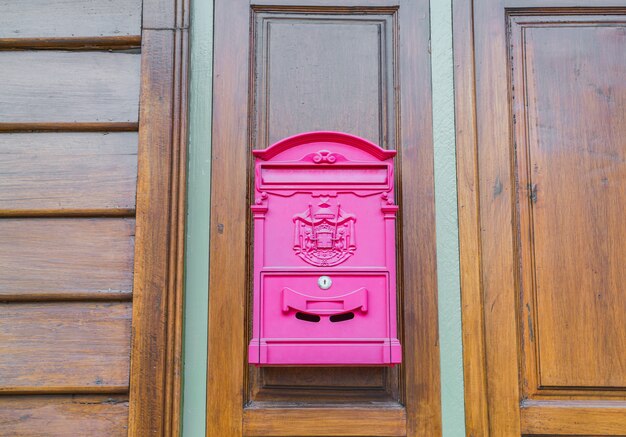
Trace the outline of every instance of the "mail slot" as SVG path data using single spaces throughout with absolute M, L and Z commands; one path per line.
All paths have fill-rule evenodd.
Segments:
M 249 363 L 257 365 L 339 366 L 344 365 L 393 365 L 401 362 L 401 347 L 397 337 L 396 256 L 396 218 L 398 207 L 394 201 L 394 151 L 384 149 L 362 138 L 339 132 L 310 132 L 287 138 L 263 150 L 254 150 L 255 166 L 254 203 L 252 207 L 254 232 L 253 247 L 253 335 L 249 345 Z

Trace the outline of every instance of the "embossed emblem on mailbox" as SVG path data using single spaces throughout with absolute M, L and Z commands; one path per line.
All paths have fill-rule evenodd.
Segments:
M 255 201 L 251 208 L 254 216 L 253 335 L 249 347 L 249 362 L 258 365 L 392 365 L 401 362 L 401 346 L 397 339 L 396 270 L 395 224 L 398 207 L 394 202 L 393 159 L 396 151 L 383 149 L 364 139 L 340 132 L 310 132 L 287 138 L 263 150 L 255 150 Z
M 325 197 L 315 209 L 310 203 L 307 210 L 294 216 L 295 232 L 294 251 L 305 261 L 315 266 L 334 266 L 344 261 L 353 254 L 356 248 L 354 224 L 356 220 L 354 215 L 341 210 L 341 206 L 337 204 L 334 208 L 328 203 L 328 197 Z

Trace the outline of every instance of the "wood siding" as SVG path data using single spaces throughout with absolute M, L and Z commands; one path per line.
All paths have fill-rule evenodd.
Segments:
M 0 369 L 0 436 L 108 436 L 139 435 L 174 436 L 179 432 L 180 346 L 182 303 L 182 211 L 180 201 L 184 188 L 184 116 L 186 85 L 186 2 L 135 0 L 91 1 L 27 0 L 19 2 L 0 0 L 0 168 Z M 148 18 L 158 16 L 172 24 L 156 26 Z

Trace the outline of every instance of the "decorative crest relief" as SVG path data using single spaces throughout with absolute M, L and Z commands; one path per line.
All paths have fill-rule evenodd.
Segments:
M 325 267 L 338 265 L 351 256 L 356 249 L 355 232 L 354 225 L 356 221 L 356 216 L 341 209 L 340 203 L 334 208 L 330 205 L 328 197 L 323 197 L 315 210 L 311 204 L 307 210 L 294 216 L 295 230 L 294 248 L 295 253 L 308 263 L 317 266 Z

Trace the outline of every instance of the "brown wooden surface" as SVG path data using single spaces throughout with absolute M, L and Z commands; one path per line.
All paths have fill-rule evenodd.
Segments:
M 128 389 L 129 371 L 131 302 L 103 303 L 77 303 L 0 303 L 0 337 L 2 341 L 2 353 L 0 357 L 0 393 L 53 392 L 75 393 L 84 392 L 124 392 Z
M 244 393 L 246 388 L 244 376 L 247 371 L 246 356 L 246 299 L 245 292 L 248 282 L 246 276 L 246 261 L 247 249 L 245 239 L 246 232 L 247 202 L 248 139 L 247 135 L 248 75 L 249 6 L 247 2 L 222 0 L 215 2 L 214 18 L 213 115 L 212 148 L 210 257 L 208 338 L 207 412 L 207 437 L 242 436 Z
M 406 436 L 406 412 L 402 407 L 396 406 L 392 408 L 365 408 L 361 407 L 351 408 L 273 408 L 265 409 L 249 408 L 244 411 L 244 418 L 243 431 L 245 436 L 331 436 L 335 437 L 342 436 Z
M 56 395 L 54 396 L 0 396 L 0 436 L 7 437 L 121 437 L 127 435 L 128 401 L 126 396 L 114 395 L 109 396 L 103 395 Z
M 335 130 L 353 133 L 383 146 L 395 148 L 396 111 L 394 97 L 394 36 L 397 32 L 391 13 L 371 14 L 347 14 L 335 13 L 331 15 L 261 11 L 254 14 L 256 32 L 255 51 L 255 122 L 252 127 L 254 148 L 265 148 L 283 138 L 302 132 L 320 130 Z
M 458 201 L 460 272 L 462 315 L 463 369 L 465 404 L 465 431 L 467 436 L 488 436 L 489 428 L 487 397 L 487 381 L 485 377 L 485 356 L 483 306 L 481 283 L 479 226 L 480 226 L 478 194 L 477 154 L 474 73 L 474 40 L 472 14 L 473 2 L 465 0 L 453 0 L 453 41 L 454 63 L 456 143 Z
M 583 436 L 592 435 L 621 436 L 625 435 L 626 425 L 626 403 L 622 401 L 601 401 L 591 404 L 587 402 L 573 401 L 526 401 L 522 406 L 521 412 L 522 418 L 522 432 L 526 434 L 561 434 Z
M 0 51 L 0 81 L 3 85 L 0 89 L 0 100 L 3 104 L 0 108 L 0 125 L 6 123 L 36 122 L 43 123 L 68 122 L 136 122 L 138 114 L 139 80 L 140 55 L 135 53 L 101 52 L 24 51 Z
M 398 413 L 384 417 L 385 435 L 441 435 L 437 331 L 431 125 L 430 100 L 430 67 L 428 51 L 428 2 L 352 2 L 345 7 L 320 8 L 322 1 L 282 2 L 278 5 L 249 8 L 246 2 L 219 1 L 215 10 L 215 38 L 212 203 L 207 426 L 209 435 L 323 435 L 365 435 L 379 430 L 356 425 L 353 417 L 342 422 L 338 413 L 330 431 L 312 411 L 313 406 L 329 402 L 338 409 L 384 396 L 386 402 L 378 404 L 382 415 L 385 405 L 395 405 Z M 398 168 L 399 194 L 402 214 L 400 230 L 401 295 L 400 326 L 405 347 L 404 363 L 399 370 L 361 369 L 325 372 L 314 369 L 250 369 L 246 367 L 246 330 L 249 326 L 248 299 L 248 202 L 250 149 L 264 147 L 283 136 L 311 129 L 338 129 L 361 135 L 390 148 L 399 148 Z M 254 29 L 251 39 L 249 27 L 251 12 Z M 294 420 L 285 420 L 286 406 Z
M 186 21 L 183 16 L 170 17 L 166 12 L 154 9 L 161 3 L 145 2 L 142 41 L 142 74 L 139 133 L 137 204 L 137 224 L 133 310 L 133 337 L 131 371 L 129 435 L 177 436 L 180 431 L 180 418 L 182 327 L 182 263 L 184 234 L 184 195 L 186 159 L 186 148 L 187 38 L 187 29 L 149 29 L 148 18 L 158 13 L 175 21 Z M 180 7 L 177 13 L 184 14 L 188 9 L 188 2 L 177 2 Z
M 83 436 L 143 435 L 174 436 L 179 434 L 182 313 L 182 250 L 184 230 L 185 129 L 188 1 L 143 1 L 143 28 L 158 28 L 141 43 L 141 1 L 44 1 L 0 2 L 0 56 L 2 81 L 0 119 L 0 145 L 5 160 L 0 171 L 0 205 L 2 246 L 13 248 L 0 256 L 0 300 L 13 302 L 3 304 L 1 310 L 20 320 L 9 327 L 13 350 L 2 358 L 13 361 L 0 384 L 0 390 L 29 393 L 21 396 L 0 395 L 0 435 L 72 435 Z M 131 310 L 135 312 L 132 387 L 128 401 Z M 139 293 L 132 304 L 134 248 L 137 255 Z M 135 248 L 135 183 L 139 171 L 138 208 L 138 243 Z M 142 124 L 138 124 L 141 58 Z M 84 396 L 41 396 L 36 393 L 80 393 Z M 165 26 L 149 21 L 156 16 Z
M 98 37 L 140 35 L 141 15 L 141 0 L 114 0 L 110 1 L 92 0 L 71 0 L 67 1 L 51 0 L 0 0 L 0 39 L 72 37 Z
M 132 290 L 135 219 L 59 219 L 0 219 L 0 246 L 11 250 L 0 250 L 0 300 L 65 299 L 130 299 Z
M 26 133 L 0 134 L 0 154 L 3 158 L 0 162 L 0 193 L 0 215 L 39 213 L 43 210 L 59 213 L 73 213 L 96 210 L 101 213 L 134 213 L 137 170 L 137 134 L 133 132 L 105 133 Z
M 623 214 L 626 197 L 623 183 L 626 178 L 626 87 L 623 82 L 626 75 L 626 17 L 622 18 L 622 26 L 616 25 L 616 17 L 580 17 L 514 18 L 512 30 L 515 98 L 514 116 L 520 120 L 515 129 L 518 144 L 522 145 L 518 160 L 521 236 L 524 302 L 531 310 L 532 326 L 524 326 L 524 343 L 530 393 L 541 387 L 566 388 L 585 387 L 626 388 L 626 295 L 623 291 L 626 273 L 623 267 L 626 260 L 626 229 L 623 225 Z
M 514 9 L 529 5 L 524 2 L 491 0 L 466 8 L 455 4 L 455 50 L 461 33 L 474 36 L 474 44 L 457 53 L 457 130 L 461 252 L 468 434 L 513 437 L 527 435 L 626 435 L 623 408 L 624 321 L 620 319 L 626 303 L 621 293 L 622 223 L 615 215 L 623 209 L 623 126 L 626 119 L 624 77 L 624 10 L 583 9 L 537 10 L 527 15 Z M 531 6 L 553 6 L 560 2 L 534 1 Z M 474 369 L 484 355 L 486 364 Z M 593 6 L 588 2 L 576 2 L 576 6 Z M 505 6 L 517 11 L 506 15 Z M 485 399 L 488 403 L 488 417 L 484 413 Z M 479 251 L 472 250 L 479 241 Z

